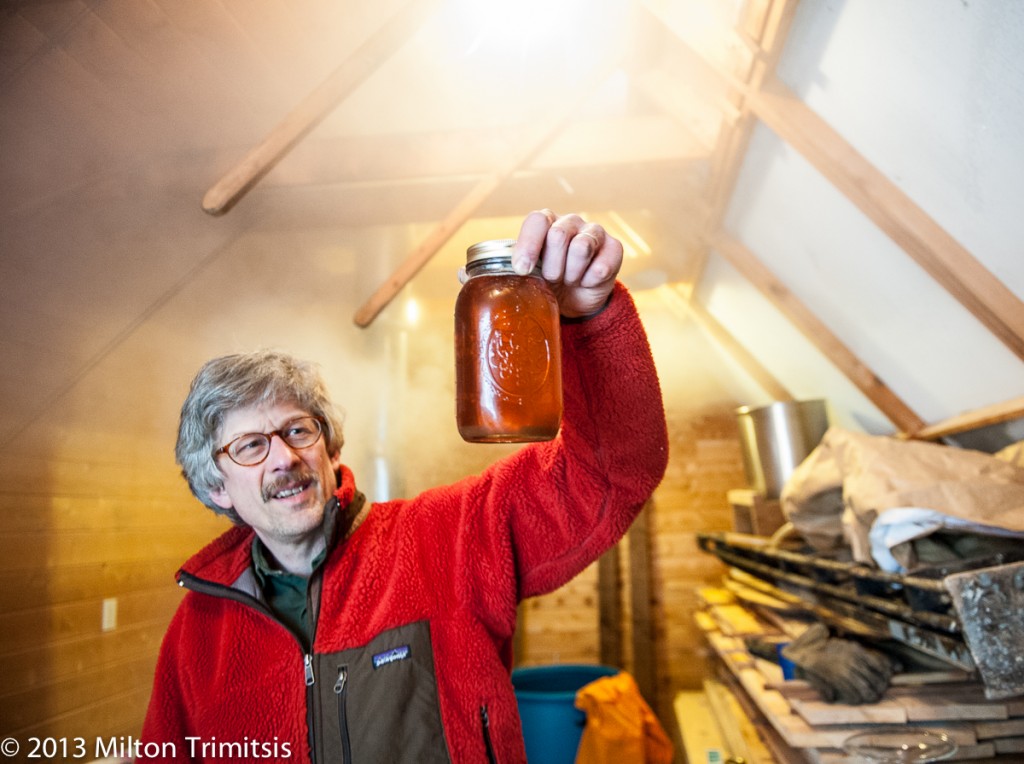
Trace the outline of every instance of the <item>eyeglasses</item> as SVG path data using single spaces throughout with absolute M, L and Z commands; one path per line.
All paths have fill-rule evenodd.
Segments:
M 293 449 L 305 449 L 318 442 L 323 432 L 323 423 L 318 417 L 309 416 L 291 420 L 280 429 L 266 433 L 250 433 L 239 436 L 213 453 L 215 458 L 223 453 L 240 466 L 254 466 L 263 462 L 269 454 L 272 437 L 276 435 Z

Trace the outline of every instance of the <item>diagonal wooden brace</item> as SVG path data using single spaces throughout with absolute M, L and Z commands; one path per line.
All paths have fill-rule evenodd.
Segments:
M 367 40 L 319 86 L 303 100 L 254 148 L 239 163 L 208 190 L 203 199 L 202 208 L 212 215 L 221 215 L 227 211 L 264 176 L 305 136 L 410 38 L 439 4 L 437 0 L 412 0 Z

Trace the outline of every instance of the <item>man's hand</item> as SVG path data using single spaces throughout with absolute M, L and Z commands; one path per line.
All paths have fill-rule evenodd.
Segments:
M 611 236 L 599 225 L 586 222 L 577 214 L 558 216 L 549 209 L 530 212 L 522 224 L 512 262 L 516 272 L 522 275 L 529 273 L 540 259 L 543 278 L 548 281 L 558 301 L 561 315 L 568 318 L 588 316 L 603 308 L 610 295 L 623 260 L 623 248 L 620 242 Z

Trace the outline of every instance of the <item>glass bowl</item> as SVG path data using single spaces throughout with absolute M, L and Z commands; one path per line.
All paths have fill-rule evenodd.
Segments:
M 846 739 L 843 745 L 844 752 L 861 757 L 866 761 L 893 764 L 937 762 L 952 756 L 957 751 L 957 746 L 946 734 L 922 729 L 910 728 L 880 728 L 865 730 Z

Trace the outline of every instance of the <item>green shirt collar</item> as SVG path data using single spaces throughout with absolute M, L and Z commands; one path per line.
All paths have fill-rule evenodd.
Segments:
M 355 518 L 365 503 L 365 496 L 357 491 L 353 499 L 343 512 L 339 510 L 338 502 L 334 499 L 326 504 L 322 528 L 325 541 L 324 549 L 312 560 L 311 573 L 316 571 L 324 562 L 328 553 L 333 547 L 343 529 L 347 532 Z M 271 566 L 269 552 L 258 536 L 254 536 L 252 548 L 252 556 L 254 571 L 261 587 L 265 585 L 270 576 L 294 576 Z

